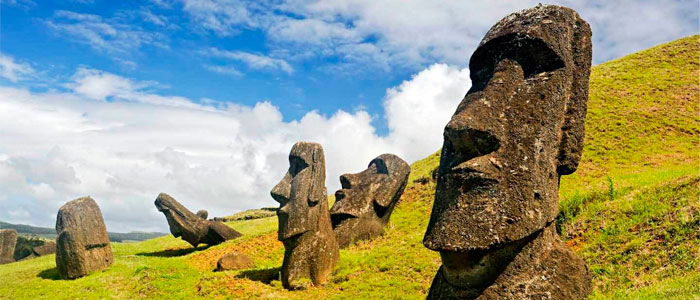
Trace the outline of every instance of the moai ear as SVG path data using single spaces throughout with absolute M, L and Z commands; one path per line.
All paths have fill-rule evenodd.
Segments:
M 312 155 L 311 172 L 311 183 L 309 188 L 310 190 L 308 194 L 308 206 L 312 207 L 316 206 L 321 199 L 325 199 L 326 192 L 325 183 L 325 165 L 324 156 L 322 148 L 318 147 L 313 149 Z
M 571 97 L 566 105 L 565 120 L 562 128 L 562 134 L 558 157 L 557 173 L 560 175 L 567 175 L 575 172 L 579 163 L 581 157 L 585 135 L 585 121 L 587 106 L 590 69 L 592 56 L 591 35 L 590 26 L 576 14 L 577 20 L 572 44 L 573 64 Z

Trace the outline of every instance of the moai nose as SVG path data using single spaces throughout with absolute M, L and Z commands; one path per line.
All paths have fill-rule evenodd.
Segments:
M 474 129 L 478 126 L 471 126 L 466 122 L 464 122 L 459 119 L 452 119 L 445 128 L 444 135 L 445 139 L 449 140 L 453 147 L 464 156 L 464 161 L 477 157 L 485 155 L 495 151 L 500 147 L 500 143 L 496 136 L 485 130 Z

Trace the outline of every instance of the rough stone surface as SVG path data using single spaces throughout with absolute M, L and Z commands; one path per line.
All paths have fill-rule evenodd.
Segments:
M 14 256 L 15 248 L 17 240 L 17 234 L 16 230 L 12 229 L 2 229 L 0 232 L 0 264 L 5 264 L 10 263 L 15 261 Z
M 281 277 L 283 286 L 288 289 L 301 287 L 304 278 L 310 279 L 314 285 L 321 285 L 326 283 L 331 273 L 337 264 L 339 255 L 338 246 L 332 228 L 328 206 L 327 194 L 325 186 L 325 160 L 323 150 L 319 143 L 298 142 L 293 147 L 289 156 L 290 165 L 288 171 L 283 178 L 271 191 L 271 197 L 281 204 L 277 213 L 279 221 L 278 238 L 285 245 L 285 253 L 282 268 Z
M 43 256 L 56 253 L 56 243 L 53 241 L 47 241 L 47 242 L 40 246 L 34 247 L 33 250 L 33 254 L 37 256 Z
M 200 217 L 201 218 L 206 220 L 208 217 L 208 211 L 203 209 L 198 211 L 197 211 L 196 215 Z
M 489 30 L 470 60 L 472 86 L 444 130 L 444 142 L 437 177 L 436 195 L 430 220 L 423 243 L 428 248 L 440 252 L 443 264 L 433 282 L 428 299 L 582 299 L 591 291 L 590 275 L 584 262 L 567 249 L 551 227 L 558 212 L 558 186 L 560 176 L 570 174 L 576 170 L 582 151 L 591 59 L 591 33 L 589 25 L 573 10 L 559 6 L 542 5 L 506 16 Z
M 219 271 L 235 270 L 246 269 L 254 268 L 255 266 L 253 260 L 246 255 L 238 252 L 233 252 L 235 253 L 230 253 L 225 255 L 218 260 L 216 270 Z
M 155 207 L 165 215 L 168 222 L 171 234 L 176 237 L 180 237 L 196 248 L 199 244 L 216 245 L 228 240 L 240 237 L 240 233 L 218 221 L 210 221 L 203 218 L 198 214 L 194 214 L 169 195 L 164 193 L 160 193 L 155 201 Z
M 407 182 L 411 167 L 403 160 L 394 154 L 382 154 L 371 161 L 367 169 L 359 173 L 353 174 L 345 174 L 340 177 L 342 189 L 335 193 L 336 200 L 330 212 L 333 229 L 340 248 L 344 248 L 359 240 L 365 240 L 382 235 L 384 227 L 388 222 L 395 206 L 402 194 Z
M 64 279 L 72 279 L 84 276 L 94 271 L 109 267 L 114 260 L 107 232 L 101 212 L 96 202 L 91 197 L 82 197 L 68 202 L 59 209 L 56 224 L 57 237 L 56 246 L 56 263 L 59 275 Z

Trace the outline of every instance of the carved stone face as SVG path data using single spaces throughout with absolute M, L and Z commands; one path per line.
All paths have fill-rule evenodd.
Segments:
M 160 193 L 154 203 L 158 210 L 165 215 L 169 225 L 170 231 L 175 237 L 180 237 L 184 240 L 190 243 L 193 247 L 197 247 L 201 242 L 210 245 L 215 245 L 227 240 L 236 238 L 242 236 L 237 231 L 219 222 L 206 220 L 207 211 L 203 210 L 195 214 L 190 211 L 168 194 Z
M 558 189 L 559 177 L 574 172 L 581 155 L 590 63 L 590 33 L 574 34 L 580 28 L 589 28 L 573 10 L 544 5 L 503 19 L 490 30 L 470 60 L 472 86 L 444 130 L 444 138 L 433 211 L 424 240 L 425 247 L 441 252 L 443 260 L 443 274 L 449 282 L 469 282 L 465 278 L 493 272 L 494 262 L 518 253 L 498 246 L 521 241 L 551 223 L 558 213 Z M 483 261 L 488 268 L 478 270 Z
M 367 169 L 359 173 L 342 175 L 340 179 L 342 188 L 335 193 L 336 201 L 331 209 L 331 221 L 340 247 L 344 247 L 357 240 L 380 236 L 389 219 L 392 212 L 405 187 L 410 171 L 410 166 L 400 158 L 392 154 L 382 154 L 371 161 Z
M 320 201 L 326 201 L 325 176 L 325 164 L 323 150 L 319 143 L 298 142 L 293 147 L 289 156 L 290 165 L 288 171 L 282 179 L 271 191 L 271 196 L 280 204 L 280 208 L 277 212 L 279 220 L 279 228 L 278 232 L 279 240 L 284 240 L 316 229 L 319 222 L 319 216 L 323 213 L 319 205 Z M 327 207 L 325 213 L 327 214 Z

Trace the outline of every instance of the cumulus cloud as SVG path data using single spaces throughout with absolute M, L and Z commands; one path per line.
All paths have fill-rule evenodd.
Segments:
M 8 56 L 0 53 L 0 76 L 14 83 L 24 79 L 36 72 L 29 64 L 24 63 L 16 62 L 13 57 Z
M 358 45 L 370 43 L 383 55 L 373 57 L 372 62 L 379 64 L 420 69 L 425 65 L 437 62 L 466 66 L 469 57 L 487 30 L 500 19 L 510 13 L 539 4 L 537 0 L 519 1 L 475 1 L 371 0 L 290 0 L 275 2 L 216 0 L 184 0 L 184 12 L 195 20 L 203 22 L 206 28 L 220 34 L 225 34 L 244 29 L 259 29 L 266 33 L 273 46 L 281 49 L 296 48 L 290 55 L 302 58 L 324 55 L 352 59 L 367 53 L 367 48 Z M 587 1 L 557 0 L 552 3 L 574 8 L 591 24 L 594 35 L 594 62 L 598 63 L 678 38 L 697 33 L 698 14 L 697 2 L 688 0 L 666 1 Z M 352 62 L 342 60 L 340 64 Z
M 112 231 L 145 230 L 167 230 L 164 218 L 152 205 L 158 192 L 168 192 L 192 210 L 208 209 L 213 216 L 227 215 L 243 209 L 277 205 L 269 195 L 269 191 L 288 168 L 287 154 L 296 141 L 313 141 L 323 144 L 327 163 L 327 186 L 330 193 L 339 187 L 339 174 L 363 170 L 370 160 L 381 153 L 396 153 L 411 162 L 427 155 L 440 148 L 442 128 L 469 87 L 468 72 L 445 65 L 434 65 L 388 91 L 383 102 L 390 131 L 386 136 L 378 135 L 372 125 L 373 117 L 364 110 L 349 112 L 340 110 L 329 116 L 311 110 L 298 120 L 284 121 L 279 109 L 265 100 L 250 106 L 206 100 L 196 101 L 182 97 L 162 95 L 152 92 L 155 83 L 135 81 L 115 74 L 92 69 L 77 69 L 65 91 L 33 92 L 23 88 L 0 87 L 0 134 L 4 143 L 0 143 L 0 189 L 7 191 L 0 196 L 0 220 L 52 227 L 57 209 L 66 201 L 90 194 L 100 204 L 108 226 Z

